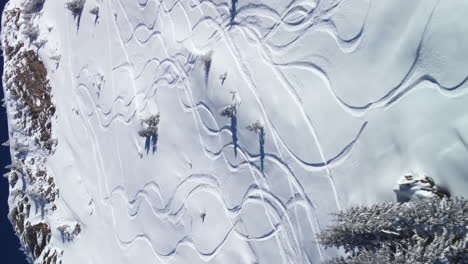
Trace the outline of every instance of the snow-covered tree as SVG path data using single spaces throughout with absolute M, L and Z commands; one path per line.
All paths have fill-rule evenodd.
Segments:
M 339 258 L 329 261 L 329 264 L 348 263 L 463 263 L 468 257 L 468 201 L 462 198 L 448 199 L 431 198 L 407 203 L 393 203 L 379 204 L 369 207 L 362 206 L 354 207 L 336 214 L 336 223 L 319 235 L 319 242 L 326 247 L 336 247 L 343 248 L 350 255 L 346 258 Z
M 138 133 L 141 137 L 145 137 L 147 138 L 155 136 L 157 136 L 158 132 L 158 127 L 160 119 L 160 115 L 158 114 L 150 116 L 146 119 L 142 120 L 143 126 L 143 127 Z
M 75 18 L 81 15 L 84 7 L 85 1 L 86 0 L 72 0 L 66 3 L 67 10 L 68 8 L 72 13 L 72 14 Z
M 236 106 L 237 105 L 234 104 L 230 105 L 224 108 L 221 113 L 221 116 L 229 117 L 231 118 L 236 115 L 237 109 L 236 111 Z
M 95 17 L 95 25 L 98 21 L 99 17 L 99 10 L 100 12 L 99 6 L 96 6 L 89 11 L 92 15 L 96 16 Z
M 99 6 L 96 6 L 89 11 L 89 12 L 94 15 L 97 16 L 99 15 Z
M 248 130 L 257 134 L 260 133 L 262 133 L 262 131 L 264 128 L 262 124 L 258 120 L 254 122 L 246 127 Z

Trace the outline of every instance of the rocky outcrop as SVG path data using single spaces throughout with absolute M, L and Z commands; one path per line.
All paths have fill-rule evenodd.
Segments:
M 53 102 L 47 69 L 36 51 L 32 49 L 35 39 L 26 33 L 31 31 L 36 13 L 42 8 L 44 1 L 26 1 L 22 6 L 12 7 L 7 5 L 3 15 L 2 28 L 2 43 L 5 62 L 3 77 L 3 84 L 5 91 L 6 104 L 9 120 L 10 146 L 12 150 L 12 163 L 8 176 L 10 187 L 10 194 L 9 201 L 10 211 L 9 218 L 16 232 L 22 243 L 24 250 L 35 263 L 61 263 L 62 250 L 51 246 L 52 229 L 47 219 L 58 208 L 55 202 L 59 195 L 59 191 L 55 183 L 54 177 L 49 174 L 45 165 L 47 158 L 54 153 L 57 142 L 53 137 L 53 124 L 56 110 Z

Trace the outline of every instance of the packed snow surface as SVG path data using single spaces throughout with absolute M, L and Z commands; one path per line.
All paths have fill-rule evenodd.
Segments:
M 395 200 L 393 186 L 406 171 L 426 173 L 449 188 L 453 195 L 468 195 L 468 100 L 467 91 L 468 67 L 468 1 L 404 0 L 263 0 L 86 0 L 83 12 L 77 17 L 66 8 L 64 1 L 47 0 L 37 21 L 40 31 L 39 38 L 48 41 L 37 51 L 47 67 L 57 112 L 52 131 L 58 144 L 46 165 L 60 192 L 56 212 L 45 220 L 55 227 L 66 221 L 81 223 L 81 233 L 71 243 L 53 235 L 51 243 L 63 249 L 63 263 L 97 264 L 104 263 L 223 263 L 317 263 L 336 254 L 316 243 L 316 234 L 330 223 L 330 213 L 352 205 Z

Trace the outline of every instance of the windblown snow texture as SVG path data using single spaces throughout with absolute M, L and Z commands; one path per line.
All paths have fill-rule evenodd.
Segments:
M 57 108 L 52 119 L 52 137 L 57 143 L 43 162 L 59 193 L 54 203 L 56 209 L 41 215 L 41 210 L 30 211 L 26 218 L 46 224 L 51 232 L 48 247 L 57 251 L 63 263 L 318 263 L 336 253 L 317 244 L 314 237 L 329 223 L 330 213 L 352 205 L 394 200 L 393 186 L 407 171 L 429 175 L 450 189 L 453 195 L 467 196 L 468 122 L 467 70 L 468 58 L 468 2 L 463 0 L 442 1 L 434 0 L 316 0 L 85 0 L 82 11 L 67 8 L 64 1 L 46 0 L 37 14 L 24 15 L 24 0 L 11 0 L 5 12 L 16 9 L 38 29 L 37 37 L 31 29 L 17 37 L 25 43 L 21 51 L 32 50 L 45 65 L 50 82 L 52 103 Z M 145 120 L 157 114 L 159 123 L 151 127 Z M 263 127 L 256 133 L 247 128 L 258 121 Z M 4 21 L 3 30 L 13 27 L 13 20 Z M 9 112 L 17 102 L 9 97 Z M 139 133 L 150 128 L 151 134 Z

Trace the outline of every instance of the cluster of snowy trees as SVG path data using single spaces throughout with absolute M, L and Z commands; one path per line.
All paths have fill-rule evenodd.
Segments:
M 354 207 L 336 214 L 336 223 L 319 235 L 319 242 L 326 247 L 336 247 L 344 249 L 348 256 L 329 260 L 326 264 L 336 264 L 399 263 L 454 263 L 459 264 L 468 263 L 468 201 L 462 198 L 444 198 L 440 199 L 435 197 L 407 203 L 389 203 L 379 204 L 369 207 L 362 206 Z

